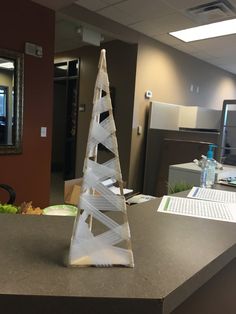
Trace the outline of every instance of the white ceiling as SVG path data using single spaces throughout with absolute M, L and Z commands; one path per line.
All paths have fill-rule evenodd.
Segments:
M 202 14 L 195 17 L 186 11 L 196 6 L 212 2 L 215 0 L 117 0 L 79 0 L 75 1 L 67 0 L 34 0 L 36 2 L 53 9 L 59 12 L 73 3 L 78 11 L 82 7 L 102 16 L 132 29 L 175 48 L 236 74 L 236 35 L 232 35 L 189 43 L 185 43 L 169 35 L 168 32 L 182 29 L 199 25 L 231 18 L 236 16 L 236 10 L 225 13 L 217 8 L 211 11 L 211 14 Z M 76 34 L 75 29 L 75 21 L 68 20 L 63 14 L 63 17 L 58 14 L 56 22 L 56 43 L 61 50 L 75 48 L 82 43 Z M 236 8 L 236 0 L 225 0 L 230 4 Z M 217 6 L 221 5 L 217 0 Z M 80 21 L 77 21 L 79 27 Z

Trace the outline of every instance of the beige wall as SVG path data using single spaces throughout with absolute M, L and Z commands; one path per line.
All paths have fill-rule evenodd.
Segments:
M 88 46 L 80 48 L 75 51 L 68 52 L 56 56 L 56 62 L 67 59 L 80 58 L 79 100 L 79 105 L 85 104 L 85 112 L 79 112 L 78 117 L 76 171 L 76 177 L 82 176 L 83 165 L 86 149 L 87 140 L 90 121 L 93 104 L 94 87 L 98 70 L 98 63 L 101 48 L 106 48 L 107 63 L 110 86 L 115 88 L 114 116 L 117 130 L 117 138 L 118 142 L 121 166 L 124 181 L 128 181 L 131 140 L 132 121 L 133 113 L 134 93 L 137 49 L 137 45 L 129 44 L 119 41 L 112 41 L 100 47 Z M 103 151 L 101 155 L 106 155 Z
M 152 100 L 174 103 L 181 105 L 196 105 L 219 109 L 222 105 L 224 99 L 232 99 L 236 98 L 236 76 L 213 66 L 172 48 L 143 36 L 139 41 L 137 63 L 135 92 L 133 122 L 132 131 L 132 140 L 130 161 L 129 186 L 137 190 L 142 191 L 142 187 L 145 150 L 145 132 L 141 135 L 137 135 L 137 126 L 141 125 L 145 131 L 146 126 L 149 103 L 150 101 L 144 98 L 144 94 L 146 90 L 151 90 L 153 94 Z M 192 83 L 194 87 L 194 92 L 189 91 Z M 199 94 L 195 89 L 199 85 Z
M 117 132 L 117 136 L 120 159 L 122 173 L 124 181 L 128 182 L 129 172 L 130 148 L 131 148 L 132 132 L 133 107 L 134 101 L 135 79 L 137 51 L 137 45 L 132 45 L 119 41 L 106 43 L 107 52 L 111 52 L 107 56 L 108 70 L 110 85 L 115 87 L 115 100 L 114 115 Z
M 182 52 L 139 34 L 139 36 L 134 36 L 138 43 L 138 53 L 136 44 L 128 44 L 117 41 L 106 43 L 108 64 L 108 69 L 111 86 L 115 86 L 116 90 L 115 116 L 123 177 L 128 182 L 128 186 L 142 193 L 142 187 L 145 158 L 145 144 L 149 102 L 144 96 L 146 90 L 151 90 L 153 94 L 152 100 L 156 100 L 184 105 L 193 105 L 204 106 L 217 109 L 221 108 L 223 99 L 236 99 L 236 79 L 234 75 Z M 81 72 L 79 102 L 86 105 L 86 111 L 79 113 L 78 124 L 77 153 L 77 166 L 76 173 L 78 177 L 82 175 L 82 170 L 92 106 L 93 90 L 97 72 L 97 66 L 100 48 L 89 46 L 78 49 L 76 52 L 70 52 L 66 57 L 81 57 L 80 74 Z M 143 134 L 137 135 L 137 129 L 138 125 L 142 126 Z M 193 93 L 189 90 L 193 84 Z M 199 93 L 196 91 L 199 86 Z
M 126 42 L 138 44 L 138 51 L 136 75 L 135 90 L 135 97 L 133 105 L 133 121 L 130 126 L 128 133 L 122 136 L 121 143 L 123 143 L 128 137 L 132 136 L 131 145 L 125 149 L 130 152 L 130 159 L 126 161 L 126 166 L 129 170 L 129 186 L 138 191 L 142 191 L 145 148 L 145 129 L 146 125 L 149 101 L 144 99 L 144 94 L 146 90 L 152 90 L 153 94 L 153 100 L 157 100 L 167 102 L 174 102 L 181 105 L 192 105 L 205 106 L 213 108 L 220 108 L 224 98 L 235 98 L 235 76 L 229 73 L 172 48 L 151 39 L 129 28 L 89 10 L 82 7 L 78 10 L 78 6 L 74 4 L 62 10 L 63 13 L 101 30 L 101 32 L 114 38 L 118 38 Z M 137 125 L 143 126 L 143 135 L 137 135 Z M 194 93 L 190 92 L 190 86 L 192 83 L 194 87 Z M 195 92 L 198 85 L 200 89 L 200 93 Z M 127 81 L 127 77 L 123 78 Z

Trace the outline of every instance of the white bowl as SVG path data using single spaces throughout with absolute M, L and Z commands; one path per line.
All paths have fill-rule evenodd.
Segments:
M 43 210 L 43 215 L 47 215 L 64 216 L 76 216 L 77 212 L 77 207 L 72 205 L 68 205 L 64 204 L 65 205 L 53 205 L 48 207 Z

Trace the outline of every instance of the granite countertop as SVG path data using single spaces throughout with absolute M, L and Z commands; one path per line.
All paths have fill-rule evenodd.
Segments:
M 151 201 L 128 207 L 128 213 L 132 239 L 135 267 L 131 268 L 116 267 L 112 268 L 65 268 L 64 260 L 69 248 L 74 219 L 70 217 L 40 216 L 0 214 L 0 250 L 1 254 L 0 265 L 0 296 L 11 295 L 58 297 L 72 297 L 93 300 L 97 299 L 108 300 L 133 300 L 147 302 L 156 309 L 163 308 L 166 314 L 177 306 L 236 256 L 236 225 L 232 223 L 166 214 L 156 212 L 160 199 L 156 199 Z M 109 309 L 103 306 L 103 313 L 109 313 Z M 145 313 L 141 308 L 135 313 Z

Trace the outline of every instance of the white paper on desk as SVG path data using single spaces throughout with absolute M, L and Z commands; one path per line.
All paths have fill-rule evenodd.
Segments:
M 164 196 L 159 206 L 158 211 L 160 212 L 181 215 L 202 218 L 232 222 L 236 222 L 236 212 L 235 205 L 233 204 L 219 203 L 194 199 L 177 197 L 169 196 Z
M 236 194 L 235 192 L 225 191 L 220 190 L 203 188 L 197 187 L 193 187 L 187 196 L 187 197 L 192 198 L 204 200 L 209 201 L 219 202 L 226 203 L 236 203 Z
M 109 190 L 113 192 L 114 194 L 119 195 L 120 195 L 120 188 L 114 186 L 110 186 L 112 187 L 109 187 Z M 124 196 L 125 195 L 132 192 L 134 191 L 131 189 L 123 189 Z
M 108 179 L 103 181 L 102 184 L 107 187 L 111 186 L 117 181 L 114 179 L 110 178 Z

